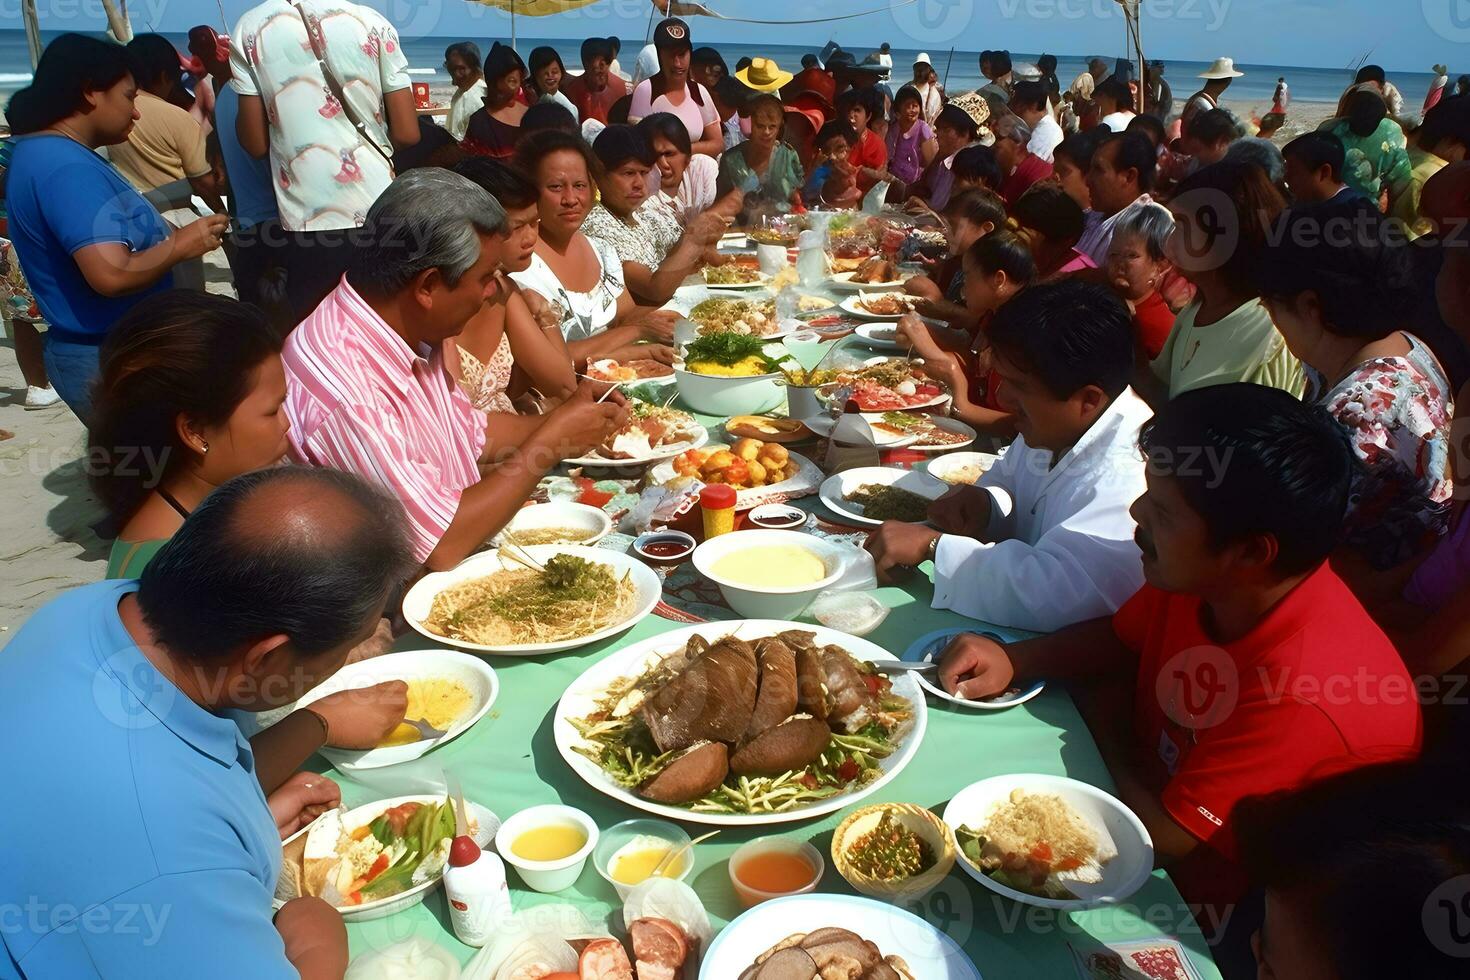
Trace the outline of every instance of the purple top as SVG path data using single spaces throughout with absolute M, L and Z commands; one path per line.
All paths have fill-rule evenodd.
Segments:
M 888 165 L 890 172 L 898 179 L 907 184 L 916 182 L 925 169 L 920 149 L 923 143 L 935 137 L 935 133 L 928 123 L 921 119 L 916 122 L 907 135 L 901 134 L 897 124 L 890 125 L 887 135 Z
M 1404 598 L 1409 602 L 1431 609 L 1438 609 L 1470 582 L 1470 514 L 1463 514 L 1452 528 L 1417 569 L 1404 591 Z

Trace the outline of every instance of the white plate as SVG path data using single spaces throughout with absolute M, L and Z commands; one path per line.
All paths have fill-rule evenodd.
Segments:
M 824 927 L 846 928 L 876 945 L 884 956 L 901 956 L 915 975 L 936 980 L 982 980 L 977 967 L 953 939 L 921 918 L 895 905 L 867 898 L 828 894 L 807 894 L 776 899 L 759 904 L 734 920 L 714 938 L 705 954 L 699 980 L 728 980 L 739 976 L 760 955 L 794 933 L 809 933 Z
M 705 426 L 693 424 L 694 438 L 655 448 L 647 456 L 632 458 L 608 458 L 594 452 L 581 457 L 564 460 L 565 465 L 576 465 L 610 469 L 628 469 L 640 467 L 675 457 L 686 451 L 703 446 L 709 440 L 709 434 Z
M 835 513 L 858 524 L 876 526 L 884 522 L 864 517 L 859 506 L 844 499 L 847 494 L 867 484 L 896 485 L 931 500 L 936 500 L 951 489 L 949 485 L 921 471 L 881 467 L 865 467 L 845 471 L 828 478 L 821 486 L 819 492 L 821 501 Z
M 533 504 L 520 509 L 501 533 L 492 538 L 491 544 L 497 547 L 504 534 L 509 531 L 549 528 L 567 528 L 587 531 L 588 537 L 581 540 L 563 543 L 590 547 L 612 531 L 612 520 L 602 509 L 570 501 L 554 500 L 545 503 Z
M 903 351 L 908 349 L 907 345 L 898 341 L 896 328 L 885 323 L 877 324 L 872 323 L 859 326 L 855 329 L 854 333 L 864 345 L 876 350 Z
M 957 697 L 943 690 L 942 686 L 924 674 L 916 674 L 920 686 L 927 692 L 937 698 L 967 709 L 984 710 L 1003 710 L 1027 702 L 1040 694 L 1045 687 L 1045 681 L 1037 681 L 1026 688 L 982 700 L 972 700 Z M 907 662 L 936 661 L 950 641 L 959 634 L 972 631 L 960 629 L 944 629 L 927 634 L 918 640 L 903 654 L 902 659 Z M 1007 642 L 997 634 L 980 630 L 980 634 L 1002 643 Z
M 681 649 L 691 636 L 698 634 L 712 641 L 733 634 L 752 639 L 795 628 L 815 633 L 817 645 L 838 644 L 856 658 L 871 662 L 898 658 L 872 642 L 821 626 L 774 620 L 737 620 L 686 627 L 668 632 L 614 652 L 592 666 L 570 685 L 556 708 L 553 734 L 558 750 L 575 773 L 596 790 L 627 805 L 674 820 L 723 826 L 756 826 L 806 820 L 843 809 L 876 792 L 894 778 L 917 753 L 926 728 L 927 714 L 921 689 L 911 676 L 892 677 L 893 691 L 913 705 L 913 725 L 896 751 L 880 763 L 884 774 L 860 788 L 831 797 L 804 808 L 779 813 L 730 815 L 693 812 L 686 808 L 649 801 L 618 785 L 593 761 L 573 750 L 572 746 L 584 743 L 569 719 L 589 715 L 609 685 L 620 678 L 641 675 L 645 669 Z
M 858 416 L 869 425 L 869 432 L 877 449 L 890 449 L 907 447 L 917 440 L 916 436 L 908 434 L 900 434 L 871 428 L 872 423 L 881 419 L 881 413 L 863 413 Z M 816 416 L 802 420 L 804 424 L 821 438 L 830 438 L 838 420 L 828 416 Z
M 861 296 L 851 296 L 839 304 L 842 310 L 855 317 L 866 321 L 894 323 L 898 321 L 903 314 L 880 315 L 870 312 L 860 305 Z
M 1120 801 L 1094 786 L 1065 777 L 1041 774 L 1007 774 L 986 779 L 966 787 L 953 797 L 945 809 L 942 819 L 953 829 L 966 824 L 978 830 L 996 806 L 1006 802 L 1014 789 L 1060 796 L 1098 831 L 1105 830 L 1112 838 L 1119 855 L 1102 866 L 1102 880 L 1094 885 L 1069 884 L 1077 899 L 1057 899 L 1034 896 L 999 883 L 983 873 L 961 853 L 957 862 L 971 877 L 990 890 L 1021 903 L 1050 909 L 1076 911 L 1125 902 L 1150 878 L 1154 863 L 1154 851 L 1150 836 L 1139 818 Z
M 976 465 L 982 468 L 982 475 L 999 462 L 1000 457 L 994 454 L 974 452 L 958 452 L 951 454 L 939 456 L 929 461 L 926 468 L 928 473 L 954 486 L 963 486 L 972 484 L 953 482 L 948 477 L 965 466 Z
M 807 457 L 790 451 L 788 456 L 798 464 L 798 470 L 792 478 L 771 485 L 737 490 L 736 509 L 742 511 L 748 510 L 765 503 L 780 502 L 809 495 L 820 487 L 823 477 L 821 469 Z M 647 481 L 651 484 L 666 484 L 679 476 L 674 469 L 672 461 L 666 460 L 650 468 Z M 710 449 L 729 449 L 728 445 L 715 443 L 701 448 Z
M 607 549 L 578 546 L 548 545 L 523 548 L 534 560 L 543 563 L 556 554 L 571 554 L 595 563 L 611 566 L 616 575 L 631 573 L 636 592 L 634 611 L 626 620 L 589 635 L 547 643 L 495 646 L 472 643 L 441 636 L 430 631 L 424 624 L 436 595 L 442 590 L 465 581 L 489 575 L 504 568 L 518 569 L 524 567 L 508 559 L 503 564 L 496 549 L 472 555 L 453 569 L 424 576 L 410 590 L 403 602 L 404 619 L 418 632 L 436 642 L 476 652 L 515 656 L 527 656 L 573 649 L 607 639 L 633 626 L 652 610 L 661 597 L 661 584 L 656 573 L 636 557 Z
M 902 278 L 885 282 L 869 283 L 856 283 L 851 280 L 856 271 L 836 273 L 831 276 L 830 283 L 831 288 L 837 291 L 866 291 L 875 292 L 895 290 L 902 288 L 906 280 Z
M 384 918 L 421 903 L 429 891 L 441 885 L 443 874 L 438 875 L 396 895 L 359 905 L 337 909 L 345 921 L 352 922 Z M 437 803 L 444 799 L 443 795 L 421 794 L 388 798 L 353 808 L 343 815 L 343 828 L 349 832 L 359 826 L 369 822 L 388 809 L 408 802 Z M 490 847 L 501 822 L 494 812 L 470 800 L 465 800 L 465 807 L 478 825 L 471 837 L 483 848 Z M 311 830 L 309 825 L 282 842 L 283 846 Z M 284 903 L 273 897 L 272 908 L 279 909 Z
M 954 450 L 961 450 L 973 444 L 978 437 L 977 431 L 966 423 L 960 420 L 941 417 L 931 416 L 930 420 L 936 428 L 965 436 L 965 441 L 944 444 L 932 443 L 927 444 L 921 441 L 916 441 L 911 447 L 917 451 L 929 453 L 942 453 Z
M 703 283 L 709 290 L 754 290 L 766 288 L 771 283 L 771 277 L 760 272 L 757 279 L 751 282 L 726 284 L 712 283 L 702 277 Z
M 484 660 L 462 653 L 439 649 L 421 649 L 395 652 L 346 665 L 300 700 L 295 707 L 305 706 L 338 691 L 367 688 L 391 680 L 449 679 L 460 682 L 472 695 L 472 710 L 438 738 L 394 746 L 384 746 L 368 750 L 350 750 L 324 746 L 318 751 L 339 769 L 349 771 L 380 768 L 416 759 L 463 733 L 483 718 L 496 700 L 500 686 L 495 672 Z

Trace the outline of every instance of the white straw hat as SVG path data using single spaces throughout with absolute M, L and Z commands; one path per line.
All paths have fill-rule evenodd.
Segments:
M 1222 57 L 1216 59 L 1209 69 L 1197 76 L 1204 79 L 1219 79 L 1243 77 L 1244 73 L 1236 70 L 1232 58 Z
M 932 61 L 929 54 L 926 52 L 922 52 L 915 57 L 914 66 L 918 66 L 920 64 L 930 64 L 932 67 Z

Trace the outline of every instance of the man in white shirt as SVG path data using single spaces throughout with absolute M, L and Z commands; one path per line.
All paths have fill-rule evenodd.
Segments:
M 1025 121 L 1032 133 L 1027 148 L 1030 154 L 1049 164 L 1053 164 L 1055 148 L 1064 140 L 1064 133 L 1051 110 L 1045 85 L 1039 81 L 1023 81 L 1017 83 L 1009 104 L 1011 111 Z
M 1145 470 L 1137 445 L 1139 430 L 1153 412 L 1128 386 L 1133 360 L 1133 334 L 1129 310 L 1102 286 L 1063 279 L 1023 290 L 998 312 L 988 328 L 1002 405 L 1014 415 L 1019 437 L 974 487 L 957 487 L 930 506 L 929 518 L 939 529 L 888 521 L 867 542 L 880 577 L 887 581 L 897 569 L 934 561 L 935 605 L 993 624 L 1046 632 L 1115 612 L 1144 582 L 1130 507 L 1145 488 Z
M 1102 114 L 1100 122 L 1116 133 L 1125 131 L 1129 123 L 1135 115 L 1132 91 L 1127 84 L 1114 77 L 1106 80 L 1096 88 L 1094 96 Z
M 1132 131 L 1108 135 L 1097 144 L 1086 178 L 1092 206 L 1088 213 L 1087 227 L 1075 248 L 1091 257 L 1099 267 L 1104 267 L 1112 240 L 1114 227 L 1120 216 L 1131 204 L 1151 202 L 1148 192 L 1153 188 L 1157 170 L 1157 152 L 1151 140 L 1143 133 Z
M 287 272 L 287 303 L 301 320 L 337 285 L 353 251 L 344 232 L 362 226 L 370 206 L 395 177 L 390 158 L 396 148 L 417 144 L 420 130 L 405 57 L 397 33 L 384 16 L 373 9 L 343 0 L 267 0 L 243 14 L 231 35 L 230 56 L 233 86 L 240 97 L 237 130 L 241 145 L 256 158 L 269 154 L 282 226 L 292 236 L 282 256 Z

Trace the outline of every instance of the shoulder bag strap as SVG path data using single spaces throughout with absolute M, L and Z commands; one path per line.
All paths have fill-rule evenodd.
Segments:
M 293 3 L 304 25 L 313 53 L 317 60 L 330 92 L 337 101 L 358 133 L 362 141 L 372 148 L 388 164 L 391 173 L 393 169 L 393 161 L 355 110 L 346 96 L 342 87 L 326 59 L 322 39 L 314 27 L 314 23 L 299 2 Z

